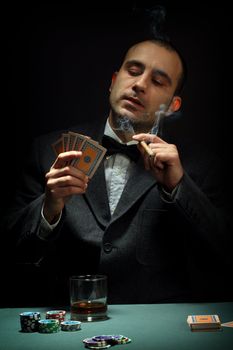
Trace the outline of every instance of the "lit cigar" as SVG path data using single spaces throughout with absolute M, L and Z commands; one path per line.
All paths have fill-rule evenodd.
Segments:
M 166 105 L 161 103 L 159 111 L 155 112 L 155 116 L 156 116 L 155 122 L 151 130 L 151 134 L 157 135 L 159 134 L 160 128 L 161 118 L 163 118 L 166 114 L 165 109 L 166 111 Z M 152 150 L 147 144 L 145 141 L 141 141 L 140 143 L 150 157 L 153 156 L 154 156 L 154 154 Z
M 149 156 L 154 156 L 154 154 L 151 148 L 147 145 L 145 141 L 140 141 L 140 145 L 142 145 L 142 146 L 145 150 Z

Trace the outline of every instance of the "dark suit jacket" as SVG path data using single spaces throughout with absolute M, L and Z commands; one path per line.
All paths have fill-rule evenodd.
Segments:
M 11 239 L 16 241 L 16 251 L 14 251 L 20 271 L 31 270 L 28 278 L 22 280 L 21 287 L 29 300 L 31 295 L 35 306 L 44 298 L 55 304 L 68 302 L 69 276 L 86 273 L 102 273 L 108 275 L 109 295 L 109 303 L 146 303 L 210 299 L 218 295 L 214 286 L 219 263 L 228 265 L 226 252 L 230 230 L 224 205 L 225 198 L 217 178 L 217 165 L 211 156 L 204 154 L 203 149 L 199 151 L 179 144 L 179 149 L 185 172 L 173 203 L 166 202 L 161 197 L 156 180 L 150 173 L 144 170 L 142 160 L 138 161 L 136 168 L 126 185 L 118 205 L 111 218 L 106 188 L 103 162 L 90 182 L 85 195 L 74 196 L 67 202 L 60 222 L 55 230 L 51 239 L 43 241 L 36 236 L 40 222 L 40 213 L 44 197 L 45 175 L 55 158 L 51 145 L 60 136 L 61 132 L 56 132 L 36 139 L 23 176 L 23 184 L 16 197 L 16 210 L 11 212 L 8 228 Z M 101 142 L 103 125 L 73 127 L 73 131 L 88 135 Z M 225 278 L 222 278 L 220 291 L 226 291 Z

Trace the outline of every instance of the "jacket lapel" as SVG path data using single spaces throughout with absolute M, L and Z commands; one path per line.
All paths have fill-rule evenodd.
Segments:
M 132 172 L 132 173 L 125 187 L 121 197 L 112 217 L 112 221 L 115 221 L 132 207 L 136 201 L 152 187 L 156 184 L 156 181 L 152 174 L 144 169 L 144 165 L 141 159 L 136 165 Z
M 106 227 L 111 218 L 111 214 L 110 211 L 107 191 L 105 178 L 104 167 L 104 162 L 102 162 L 96 172 L 92 179 L 90 181 L 86 194 L 84 195 L 88 203 L 91 208 L 93 213 L 100 224 Z
M 88 189 L 85 195 L 84 195 L 88 203 L 91 208 L 93 213 L 100 224 L 105 227 L 111 222 L 116 220 L 126 212 L 127 212 L 142 195 L 152 187 L 155 185 L 156 181 L 155 179 L 149 172 L 145 171 L 142 161 L 139 161 L 134 168 L 130 177 L 125 187 L 121 197 L 114 213 L 112 217 L 110 211 L 107 191 L 106 186 L 104 170 L 104 162 L 101 163 L 94 176 L 91 180 L 88 186 Z

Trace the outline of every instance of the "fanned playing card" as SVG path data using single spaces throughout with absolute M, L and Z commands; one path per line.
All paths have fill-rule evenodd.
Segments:
M 60 155 L 59 154 L 64 152 L 63 143 L 63 139 L 62 137 L 60 138 L 55 142 L 52 145 L 52 147 L 54 151 L 56 156 Z
M 97 142 L 90 139 L 85 139 L 80 150 L 81 152 L 82 150 L 82 155 L 80 158 L 76 158 L 72 163 L 73 166 L 82 171 L 90 178 L 92 178 L 99 165 L 103 158 L 107 150 L 102 146 L 97 143 Z
M 81 134 L 69 131 L 68 133 L 63 133 L 61 137 L 57 141 L 52 144 L 52 146 L 57 157 L 60 153 L 74 150 L 77 151 L 82 151 L 82 155 L 80 158 L 76 158 L 66 163 L 69 164 L 84 172 L 89 178 L 92 178 L 94 174 L 102 160 L 107 150 L 97 142 L 86 136 Z
M 64 152 L 66 152 L 70 150 L 69 147 L 69 141 L 70 135 L 68 133 L 64 133 L 62 134 L 63 146 Z
M 73 146 L 73 150 L 78 151 L 80 151 L 82 146 L 82 145 L 86 139 L 88 139 L 87 137 L 81 134 L 76 133 L 76 138 Z
M 77 133 L 75 133 L 70 131 L 68 132 L 69 136 L 69 149 L 70 151 L 74 149 L 74 147 L 77 137 Z

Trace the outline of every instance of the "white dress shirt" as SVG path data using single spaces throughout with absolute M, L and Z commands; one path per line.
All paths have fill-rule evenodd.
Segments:
M 112 215 L 118 203 L 127 181 L 129 179 L 132 169 L 135 164 L 128 156 L 120 153 L 119 153 L 106 157 L 104 165 L 105 165 L 105 174 L 109 203 L 111 213 Z M 105 128 L 104 134 L 111 137 L 117 141 L 123 143 L 111 127 L 108 120 L 107 121 Z M 126 143 L 129 145 L 132 144 L 137 144 L 138 142 L 133 140 Z

